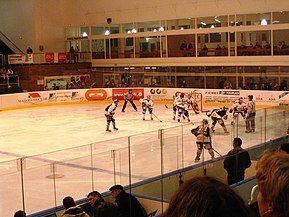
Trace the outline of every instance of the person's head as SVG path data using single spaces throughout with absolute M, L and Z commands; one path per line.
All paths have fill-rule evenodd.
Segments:
M 174 194 L 171 199 L 169 206 L 164 215 L 164 217 L 231 217 L 249 217 L 249 212 L 242 198 L 227 185 L 216 179 L 211 177 L 205 176 L 198 176 L 190 179 L 184 182 Z
M 63 205 L 65 209 L 70 209 L 68 208 L 72 207 L 76 206 L 75 202 L 73 198 L 69 196 L 68 196 L 64 198 L 63 201 Z
M 253 99 L 253 95 L 248 95 L 249 102 L 250 101 L 254 100 Z
M 93 191 L 91 192 L 87 195 L 88 201 L 88 203 L 92 206 L 94 205 L 95 201 L 96 201 L 102 198 L 101 194 L 97 191 Z
M 242 103 L 243 101 L 243 97 L 240 97 L 239 99 L 239 103 Z
M 120 193 L 121 192 L 123 191 L 123 186 L 121 185 L 115 185 L 113 186 L 109 189 L 111 192 L 113 198 L 116 198 Z
M 238 137 L 237 137 L 233 139 L 233 145 L 234 149 L 236 147 L 241 147 L 242 143 L 242 139 Z
M 286 143 L 282 144 L 279 148 L 279 149 L 285 151 L 288 155 L 289 153 L 289 143 Z
M 114 104 L 118 105 L 120 101 L 117 99 L 115 99 L 114 102 Z
M 130 92 L 128 93 L 132 93 L 132 89 L 127 90 Z
M 266 215 L 270 216 L 287 217 L 289 216 L 289 206 L 288 208 L 289 200 L 289 155 L 285 152 L 281 150 L 273 150 L 264 152 L 262 156 L 256 165 L 256 176 L 259 189 L 258 197 L 257 197 L 260 216 Z
M 208 120 L 207 119 L 203 119 L 202 122 L 203 125 L 208 125 Z
M 15 211 L 14 217 L 26 217 L 26 213 L 24 211 L 20 210 L 19 209 L 16 213 Z

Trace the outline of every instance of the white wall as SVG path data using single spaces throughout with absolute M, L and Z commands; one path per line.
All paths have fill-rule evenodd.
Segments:
M 81 0 L 0 0 L 0 30 L 4 33 L 24 51 L 30 45 L 36 53 L 40 45 L 44 46 L 45 51 L 62 51 L 65 49 L 64 44 L 64 27 L 70 26 L 98 25 L 102 25 L 106 24 L 106 18 L 112 18 L 112 23 L 121 23 L 158 20 L 192 17 L 199 17 L 230 14 L 238 14 L 277 11 L 282 10 L 284 11 L 289 10 L 288 0 L 279 0 L 278 3 L 274 0 L 176 0 Z

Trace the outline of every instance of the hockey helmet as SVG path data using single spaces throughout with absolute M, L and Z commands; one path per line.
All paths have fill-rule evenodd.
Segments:
M 186 95 L 183 93 L 181 93 L 180 96 L 182 98 Z
M 240 96 L 239 101 L 243 101 L 243 97 L 241 97 Z
M 208 124 L 208 120 L 207 119 L 203 119 L 202 122 L 205 126 L 206 125 Z
M 248 97 L 251 101 L 253 99 L 253 95 L 248 95 Z
M 117 98 L 116 100 L 115 98 L 114 103 L 116 103 L 120 102 Z

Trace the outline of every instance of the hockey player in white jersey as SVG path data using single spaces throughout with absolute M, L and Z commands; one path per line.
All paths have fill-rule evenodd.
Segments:
M 115 99 L 112 104 L 108 105 L 105 109 L 105 116 L 107 120 L 106 130 L 107 132 L 111 132 L 110 128 L 109 130 L 110 124 L 110 122 L 112 122 L 113 128 L 114 130 L 118 130 L 118 128 L 116 127 L 114 115 L 115 113 L 115 111 L 119 103 L 119 100 L 117 99 Z
M 230 110 L 230 113 L 233 113 L 233 118 L 231 124 L 232 125 L 234 125 L 239 116 L 239 114 L 241 115 L 243 119 L 245 119 L 246 109 L 246 103 L 244 102 L 242 97 L 241 97 L 236 101 L 235 102 Z
M 145 120 L 145 116 L 147 109 L 150 115 L 151 120 L 153 120 L 153 113 L 152 115 L 153 109 L 153 101 L 150 95 L 148 95 L 148 96 L 142 99 L 140 99 L 141 105 L 142 103 L 143 116 L 143 120 Z
M 192 108 L 195 113 L 195 114 L 199 114 L 200 112 L 200 110 L 195 97 L 194 98 L 193 94 L 188 94 L 186 98 L 187 99 L 188 107 L 190 107 L 191 105 Z
M 175 120 L 177 111 L 177 103 L 180 99 L 180 95 L 181 93 L 180 92 L 176 92 L 174 96 L 172 97 L 174 97 L 173 100 L 174 98 L 173 105 L 173 120 Z
M 181 101 L 177 102 L 178 116 L 178 122 L 180 122 L 180 118 L 183 117 L 183 118 L 188 120 L 188 122 L 190 122 L 189 113 L 187 101 L 188 100 L 184 99 Z
M 255 132 L 255 123 L 256 109 L 255 102 L 253 100 L 253 95 L 248 95 L 248 101 L 246 105 L 247 114 L 246 115 L 246 129 L 245 133 Z

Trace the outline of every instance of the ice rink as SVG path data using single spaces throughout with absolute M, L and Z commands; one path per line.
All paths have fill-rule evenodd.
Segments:
M 104 109 L 110 103 L 96 103 L 94 104 L 60 105 L 5 111 L 0 112 L 0 130 L 1 134 L 0 141 L 1 148 L 0 153 L 1 158 L 0 171 L 2 175 L 13 168 L 14 159 L 32 156 L 39 161 L 47 162 L 72 160 L 86 155 L 86 152 L 66 152 L 66 154 L 50 155 L 40 155 L 66 149 L 70 149 L 98 142 L 93 153 L 108 153 L 112 150 L 127 148 L 126 143 L 118 142 L 99 142 L 110 140 L 118 141 L 127 140 L 122 137 L 140 134 L 141 140 L 134 141 L 132 152 L 136 154 L 132 160 L 134 164 L 132 182 L 141 181 L 154 175 L 154 166 L 148 166 L 146 160 L 150 155 L 150 151 L 157 148 L 148 145 L 153 139 L 158 129 L 169 129 L 183 125 L 184 146 L 183 166 L 193 165 L 196 152 L 195 138 L 189 131 L 198 125 L 202 119 L 207 118 L 211 124 L 210 118 L 203 113 L 196 115 L 190 110 L 191 122 L 181 119 L 180 123 L 172 119 L 172 105 L 156 104 L 154 106 L 154 113 L 162 122 L 155 117 L 152 121 L 147 113 L 145 122 L 142 119 L 142 113 L 139 103 L 137 112 L 128 104 L 125 112 L 121 112 L 122 103 L 117 110 L 115 116 L 118 131 L 106 132 L 106 120 L 104 114 Z M 287 122 L 281 114 L 267 114 L 266 122 L 271 123 L 265 125 L 264 115 L 258 110 L 256 118 L 257 124 L 255 133 L 245 134 L 245 120 L 239 120 L 239 125 L 234 127 L 230 126 L 231 114 L 225 124 L 230 134 L 225 134 L 221 126 L 217 124 L 213 136 L 213 148 L 217 151 L 214 156 L 225 155 L 232 147 L 232 139 L 237 136 L 243 139 L 243 149 L 281 136 L 286 134 Z M 50 191 L 44 189 L 48 188 L 44 182 L 50 182 L 45 171 L 37 177 L 34 172 L 28 171 L 34 175 L 29 176 L 29 185 L 25 186 L 28 193 L 26 204 L 28 213 L 33 213 L 44 209 L 53 207 L 55 201 L 51 199 L 46 205 L 35 203 L 35 198 L 39 197 L 40 189 L 32 190 L 37 182 L 43 183 L 43 194 L 54 197 Z M 22 209 L 21 198 L 15 203 L 6 197 L 16 194 L 20 195 L 18 179 L 2 176 L 1 181 L 1 194 L 0 216 L 8 216 L 3 213 L 3 207 L 8 210 L 10 215 L 15 209 Z M 91 180 L 84 181 L 84 177 L 70 179 L 67 174 L 57 190 L 57 204 L 61 206 L 61 200 L 76 186 L 82 191 L 71 195 L 77 199 L 84 198 L 87 192 L 91 190 L 91 185 L 87 184 Z M 97 185 L 98 191 L 106 191 L 108 186 L 114 182 L 106 180 L 106 175 L 111 175 L 113 169 L 112 166 L 99 163 L 96 168 L 106 168 L 106 170 L 98 170 L 99 179 Z M 174 155 L 176 151 L 173 138 L 168 143 L 165 153 L 166 162 L 172 162 L 172 165 L 166 164 L 165 172 L 175 169 Z M 70 167 L 66 165 L 63 171 L 73 172 L 78 162 L 69 163 Z M 116 181 L 125 185 L 127 180 L 122 181 L 121 178 Z M 210 159 L 209 153 L 205 152 L 205 159 Z M 9 187 L 9 193 L 5 187 L 5 182 Z M 68 182 L 73 183 L 70 189 Z M 2 162 L 9 161 L 11 165 Z M 10 203 L 11 209 L 7 208 Z M 207 110 L 213 107 L 206 107 Z M 275 128 L 270 128 L 271 124 Z M 148 151 L 145 147 L 150 147 Z M 14 183 L 18 187 L 13 187 Z

